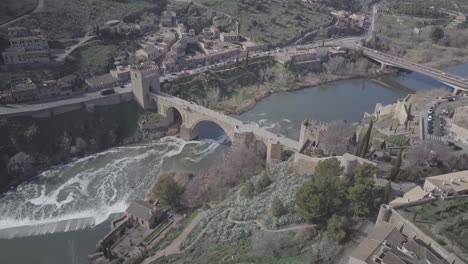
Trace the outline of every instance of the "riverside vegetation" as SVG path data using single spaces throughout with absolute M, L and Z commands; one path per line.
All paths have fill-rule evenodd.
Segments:
M 319 163 L 313 176 L 300 176 L 294 174 L 291 160 L 283 163 L 271 166 L 264 170 L 260 168 L 249 150 L 234 148 L 224 165 L 202 175 L 195 175 L 188 173 L 167 173 L 168 177 L 159 178 L 162 183 L 170 180 L 171 184 L 156 184 L 153 199 L 157 198 L 172 197 L 171 202 L 165 204 L 179 211 L 202 215 L 200 220 L 191 224 L 195 225 L 183 242 L 176 239 L 188 223 L 168 231 L 162 240 L 146 249 L 141 256 L 130 259 L 123 263 L 140 263 L 147 258 L 146 263 L 185 263 L 188 258 L 193 263 L 323 263 L 331 263 L 337 256 L 344 243 L 348 239 L 354 223 L 359 223 L 361 218 L 371 217 L 375 215 L 384 198 L 382 189 L 373 185 L 374 167 L 368 164 L 358 166 L 350 176 L 338 176 L 344 172 L 337 159 L 330 159 Z M 169 252 L 164 251 L 176 241 L 178 252 Z M 191 220 L 199 217 L 189 216 Z
M 216 110 L 239 114 L 253 107 L 256 102 L 275 92 L 296 90 L 338 80 L 369 76 L 373 76 L 377 74 L 376 68 L 357 52 L 351 52 L 346 58 L 336 57 L 322 63 L 318 66 L 308 67 L 311 65 L 296 65 L 289 63 L 285 65 L 275 61 L 273 58 L 251 59 L 248 64 L 244 62 L 194 75 L 194 76 L 180 78 L 176 81 L 162 84 L 163 91 L 187 100 L 194 101 L 203 106 Z
M 88 155 L 118 145 L 131 143 L 143 140 L 149 137 L 138 126 L 142 121 L 157 123 L 160 117 L 155 113 L 141 111 L 134 102 L 114 106 L 96 107 L 93 112 L 89 113 L 84 110 L 77 110 L 48 118 L 36 119 L 29 117 L 18 117 L 0 120 L 0 191 L 4 191 L 11 186 L 30 179 L 40 171 L 54 165 L 66 162 L 73 158 Z M 149 138 L 165 136 L 165 130 L 163 126 L 160 131 Z

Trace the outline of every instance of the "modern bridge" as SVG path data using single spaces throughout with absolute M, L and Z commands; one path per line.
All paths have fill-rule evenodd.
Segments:
M 363 52 L 364 55 L 380 63 L 381 63 L 383 69 L 386 66 L 390 66 L 407 70 L 416 72 L 433 78 L 453 88 L 455 95 L 459 90 L 468 91 L 468 79 L 464 77 L 457 76 L 457 75 L 436 69 L 419 64 L 382 52 L 372 49 L 364 47 L 359 47 Z

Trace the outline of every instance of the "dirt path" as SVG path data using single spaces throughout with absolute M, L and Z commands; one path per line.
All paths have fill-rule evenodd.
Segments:
M 176 254 L 178 254 L 184 252 L 180 250 L 180 245 L 186 240 L 188 236 L 206 214 L 206 212 L 202 212 L 197 215 L 183 231 L 182 233 L 165 248 L 161 250 L 151 257 L 146 259 L 143 263 L 144 264 L 148 264 L 157 259 L 161 257 Z M 194 241 L 190 246 L 191 246 L 197 241 Z M 196 240 L 198 240 L 198 236 Z
M 30 14 L 43 11 L 44 7 L 44 0 L 38 0 L 38 1 L 37 5 L 35 9 L 29 13 L 25 14 L 21 16 L 11 20 L 0 25 L 0 28 L 6 27 L 25 18 L 30 16 Z
M 229 209 L 229 212 L 227 220 L 232 223 L 239 224 L 243 224 L 254 223 L 260 227 L 260 229 L 266 232 L 277 233 L 291 231 L 309 228 L 314 228 L 318 226 L 314 224 L 293 225 L 291 226 L 279 229 L 270 229 L 266 227 L 263 223 L 258 220 L 241 221 L 237 220 L 233 220 L 231 216 L 232 210 L 233 209 Z
M 55 60 L 58 61 L 64 61 L 66 58 L 68 56 L 76 49 L 88 41 L 92 39 L 97 36 L 90 36 L 89 33 L 85 33 L 87 34 L 81 38 L 80 38 L 78 43 L 66 49 L 64 53 L 58 55 Z

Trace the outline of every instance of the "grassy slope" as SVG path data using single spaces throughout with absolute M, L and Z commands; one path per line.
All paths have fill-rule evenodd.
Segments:
M 305 31 L 311 28 L 322 26 L 330 22 L 332 18 L 324 11 L 319 11 L 310 4 L 305 4 L 299 1 L 266 0 L 262 1 L 249 1 L 233 0 L 229 1 L 219 0 L 199 0 L 197 2 L 217 10 L 224 12 L 237 18 L 240 23 L 240 29 L 241 33 L 255 41 L 270 43 L 286 40 L 301 33 L 301 31 Z
M 121 19 L 130 14 L 158 6 L 158 2 L 154 3 L 150 0 L 130 0 L 126 1 L 98 0 L 44 0 L 45 3 L 43 12 L 33 14 L 29 17 L 16 23 L 14 26 L 39 27 L 45 30 L 51 38 L 66 38 L 83 36 L 85 32 L 97 24 L 101 25 L 109 20 L 116 19 Z
M 0 24 L 7 22 L 15 18 L 28 13 L 32 11 L 36 8 L 38 0 L 1 0 L 0 3 Z

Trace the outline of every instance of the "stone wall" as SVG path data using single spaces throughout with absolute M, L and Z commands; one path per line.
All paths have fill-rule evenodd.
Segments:
M 376 166 L 376 163 L 370 161 L 356 156 L 348 153 L 346 153 L 342 156 L 326 157 L 321 158 L 308 156 L 297 152 L 294 155 L 293 168 L 295 173 L 299 175 L 312 175 L 315 171 L 316 166 L 320 162 L 328 159 L 335 158 L 339 161 L 344 170 L 343 173 L 345 175 L 352 175 L 354 168 L 359 165 L 366 163 Z

